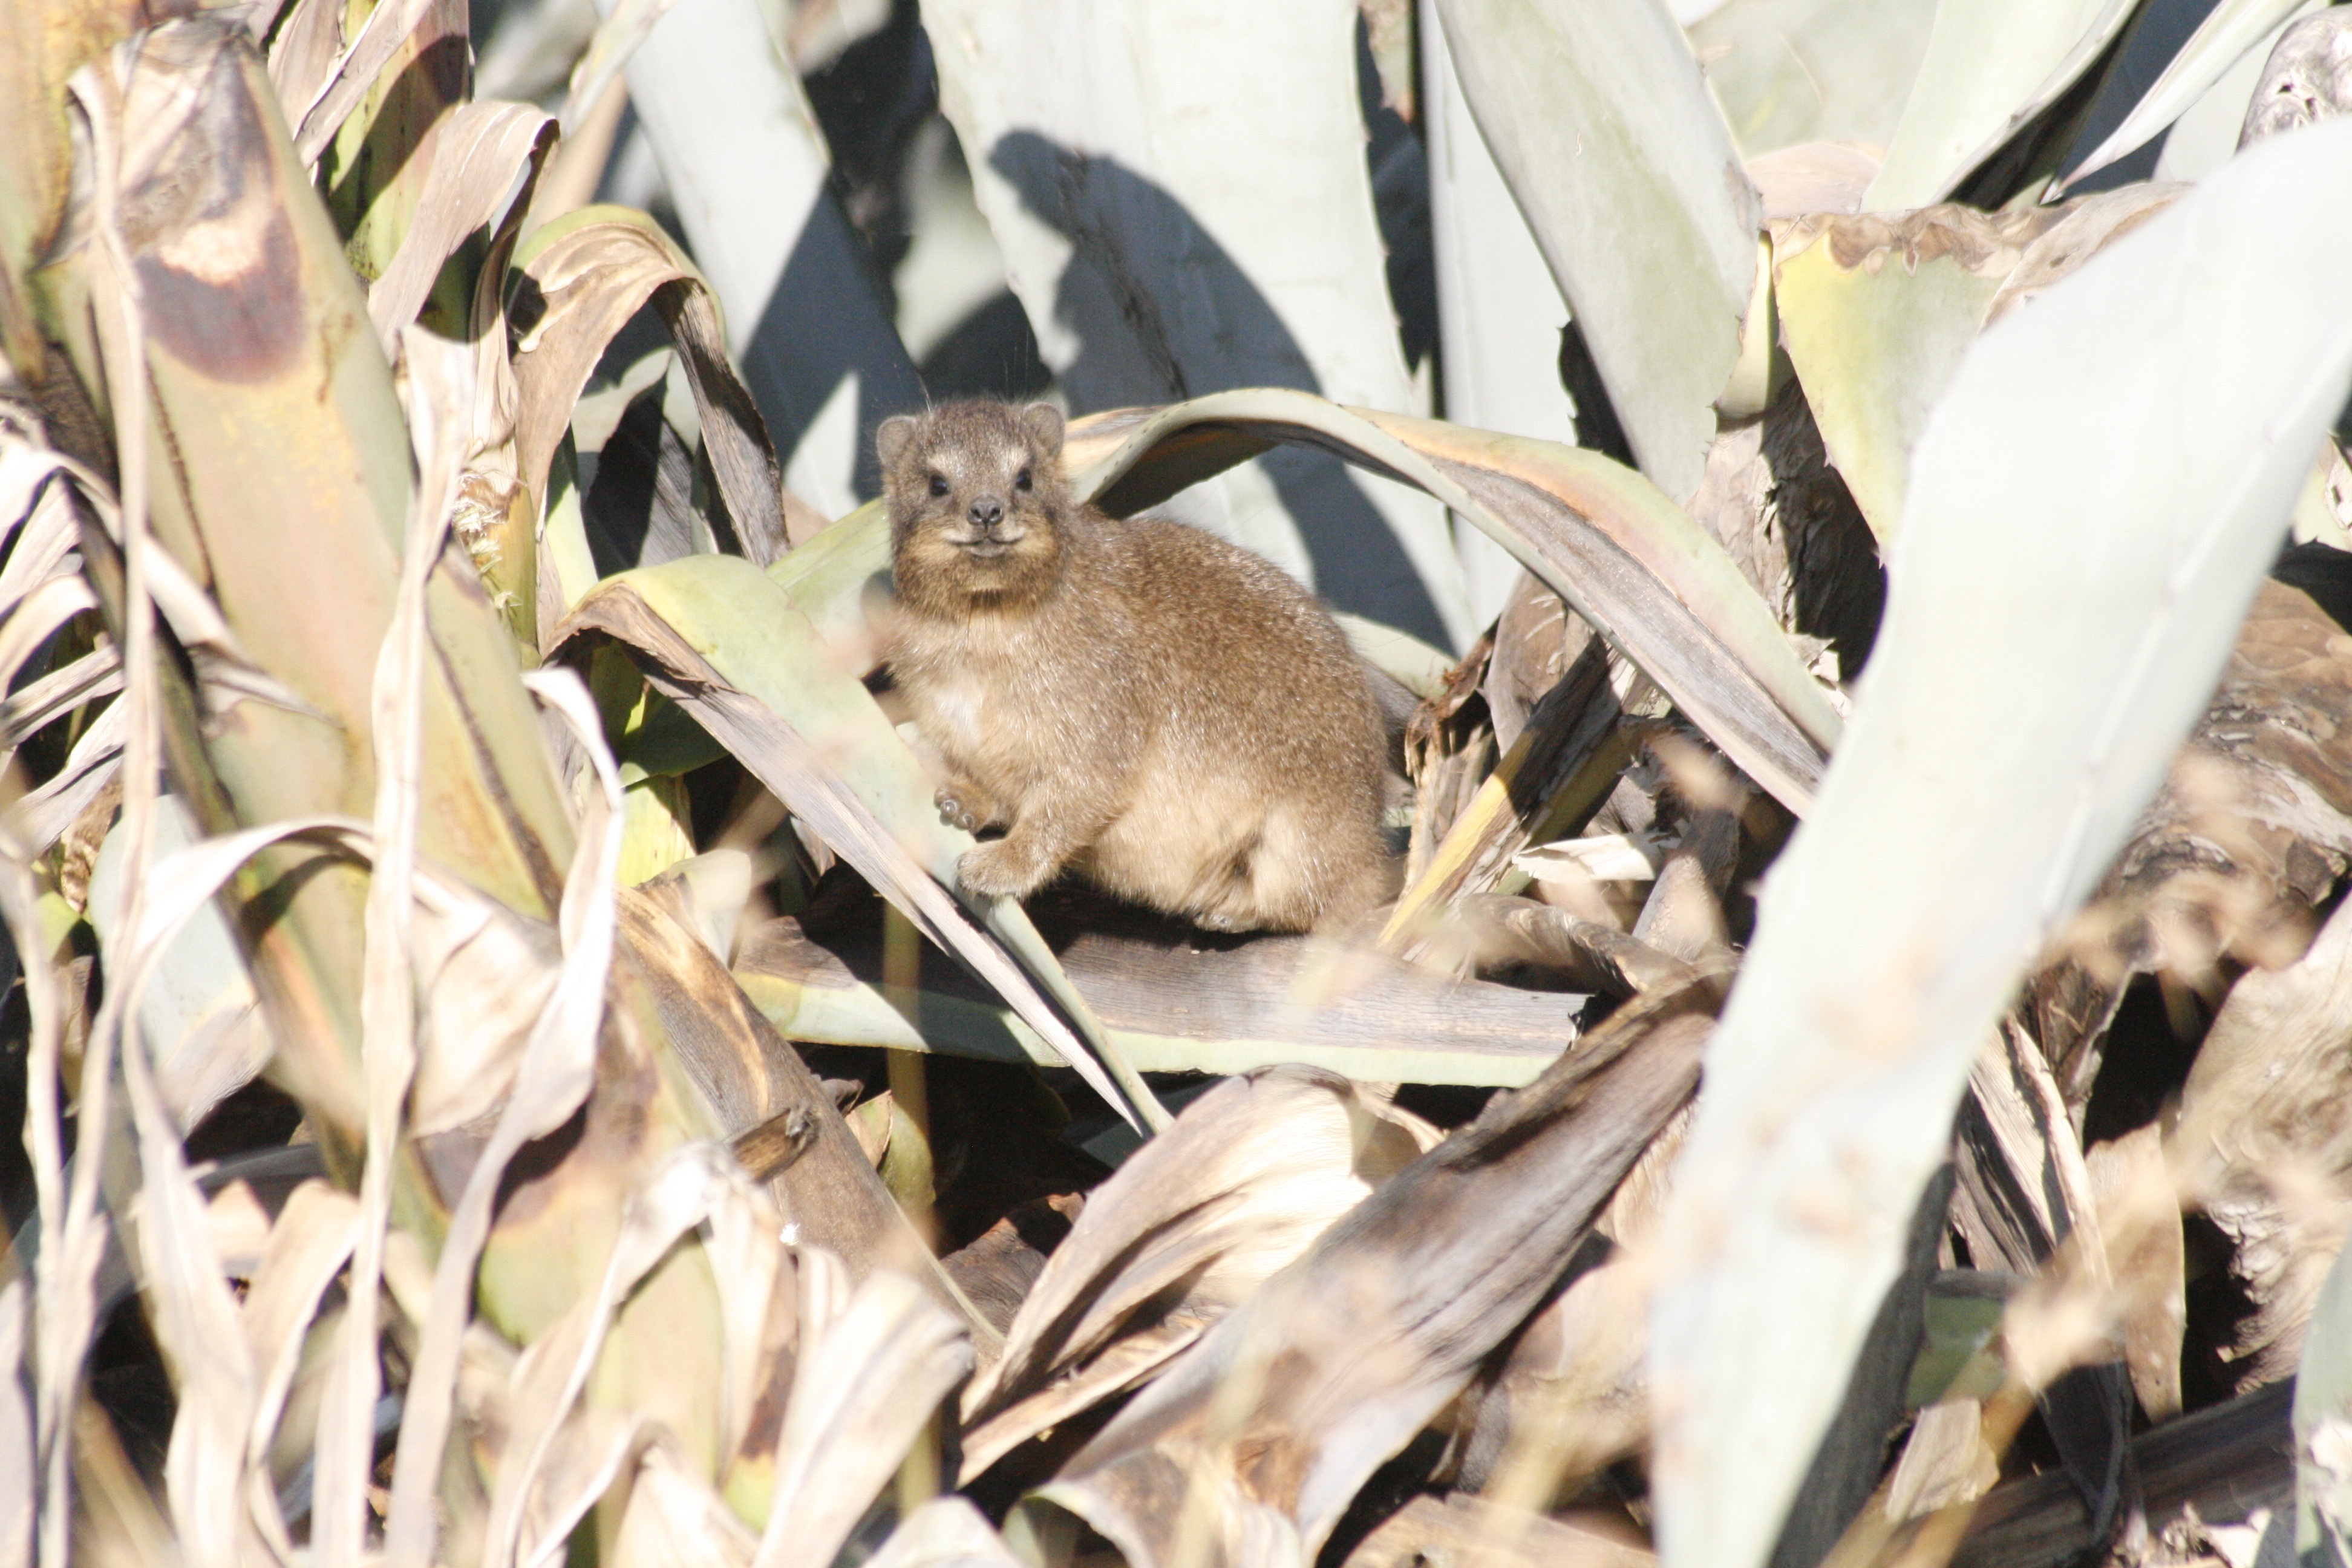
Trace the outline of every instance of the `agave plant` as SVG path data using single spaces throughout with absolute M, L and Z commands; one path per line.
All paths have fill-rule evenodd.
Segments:
M 171 10 L 19 0 L 0 15 L 1 901 L 22 1003 L 1 1013 L 26 1135 L 0 1170 L 13 1238 L 0 1295 L 0 1563 L 1012 1562 L 1187 1568 L 1454 1557 L 1687 1564 L 2055 1562 L 2090 1547 L 2200 1563 L 2345 1551 L 2351 1125 L 2344 1116 L 2347 584 L 2352 151 L 2341 18 L 2281 0 L 2221 0 L 2191 26 L 2155 0 L 1293 5 L 701 0 L 509 7 L 476 55 L 467 8 L 425 0 Z M 1210 940 L 1066 889 L 1023 907 L 957 886 L 963 849 L 888 706 L 866 612 L 889 564 L 869 437 L 885 416 L 975 387 L 1063 401 L 1073 489 L 1118 518 L 1160 507 L 1264 552 L 1331 600 L 1398 719 L 1403 891 L 1375 936 Z

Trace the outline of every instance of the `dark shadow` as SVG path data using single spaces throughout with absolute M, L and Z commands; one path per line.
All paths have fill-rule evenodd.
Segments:
M 2341 627 L 2352 633 L 2352 554 L 2323 543 L 2290 544 L 2284 549 L 2269 574 L 2275 580 L 2304 592 Z
M 1406 365 L 1414 370 L 1435 352 L 1439 327 L 1436 272 L 1426 150 L 1421 132 L 1385 103 L 1364 13 L 1360 8 L 1356 22 L 1356 63 L 1360 110 L 1367 134 L 1366 155 L 1379 226 L 1386 256 L 1386 279 Z
M 1112 160 L 1078 153 L 1030 132 L 1014 132 L 997 142 L 990 163 L 1017 189 L 1029 211 L 1073 242 L 1074 254 L 1061 279 L 1054 314 L 1081 339 L 1078 356 L 1059 379 L 1076 412 L 1166 403 L 1242 387 L 1278 385 L 1321 395 L 1320 383 L 1278 314 L 1233 259 L 1172 195 Z M 1440 646 L 1451 646 L 1432 599 L 1390 527 L 1335 456 L 1288 447 L 1259 459 L 1307 545 L 1318 592 L 1335 606 L 1398 626 Z
M 1051 369 L 1045 362 L 1025 313 L 1016 297 L 1006 289 L 982 304 L 933 346 L 918 367 L 931 397 L 942 401 L 957 397 L 985 396 L 1020 402 L 1042 396 L 1054 383 Z
M 2146 0 L 2129 21 L 2069 148 L 2063 166 L 2071 170 L 2095 151 L 2126 119 L 2212 10 L 2218 0 Z M 2069 189 L 2068 195 L 2087 195 L 2152 178 L 2168 132 Z
M 787 463 L 845 376 L 857 377 L 856 445 L 852 486 L 861 499 L 879 493 L 879 476 L 874 453 L 873 434 L 884 418 L 925 407 L 923 386 L 896 332 L 864 246 L 829 190 L 820 194 L 748 344 L 740 356 L 741 368 L 782 460 Z
M 1576 443 L 1610 458 L 1629 468 L 1640 468 L 1628 437 L 1610 399 L 1604 381 L 1577 321 L 1572 318 L 1562 328 L 1558 374 L 1573 404 Z

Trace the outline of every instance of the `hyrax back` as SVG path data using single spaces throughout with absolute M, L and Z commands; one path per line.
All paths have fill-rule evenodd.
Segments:
M 1117 522 L 1071 499 L 1059 467 L 1064 423 L 1055 409 L 973 401 L 886 421 L 877 439 L 892 525 L 895 597 L 887 658 L 913 719 L 946 770 L 938 804 L 961 826 L 1003 826 L 1005 837 L 968 850 L 958 868 L 965 888 L 986 895 L 1024 897 L 1070 866 L 1116 893 L 1219 930 L 1299 930 L 1360 912 L 1382 896 L 1390 871 L 1380 821 L 1384 795 L 1382 724 L 1361 668 L 1329 615 L 1287 575 L 1258 557 L 1188 526 L 1152 518 Z

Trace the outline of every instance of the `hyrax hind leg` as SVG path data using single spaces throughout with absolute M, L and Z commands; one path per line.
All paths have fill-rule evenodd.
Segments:
M 1265 821 L 1202 886 L 1193 919 L 1207 930 L 1303 931 L 1350 919 L 1378 901 L 1382 858 L 1376 849 L 1349 842 L 1342 833 L 1322 837 L 1302 831 L 1285 816 Z

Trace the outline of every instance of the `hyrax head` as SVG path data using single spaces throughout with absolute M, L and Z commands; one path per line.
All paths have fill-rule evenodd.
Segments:
M 894 572 L 900 595 L 946 608 L 956 600 L 992 599 L 1003 603 L 1032 598 L 1052 585 L 1064 545 L 1059 528 L 1071 505 L 1059 463 L 1065 425 L 1059 411 L 1043 403 L 1022 407 L 971 399 L 944 405 L 921 416 L 901 416 L 884 421 L 877 433 L 877 447 L 892 526 Z

